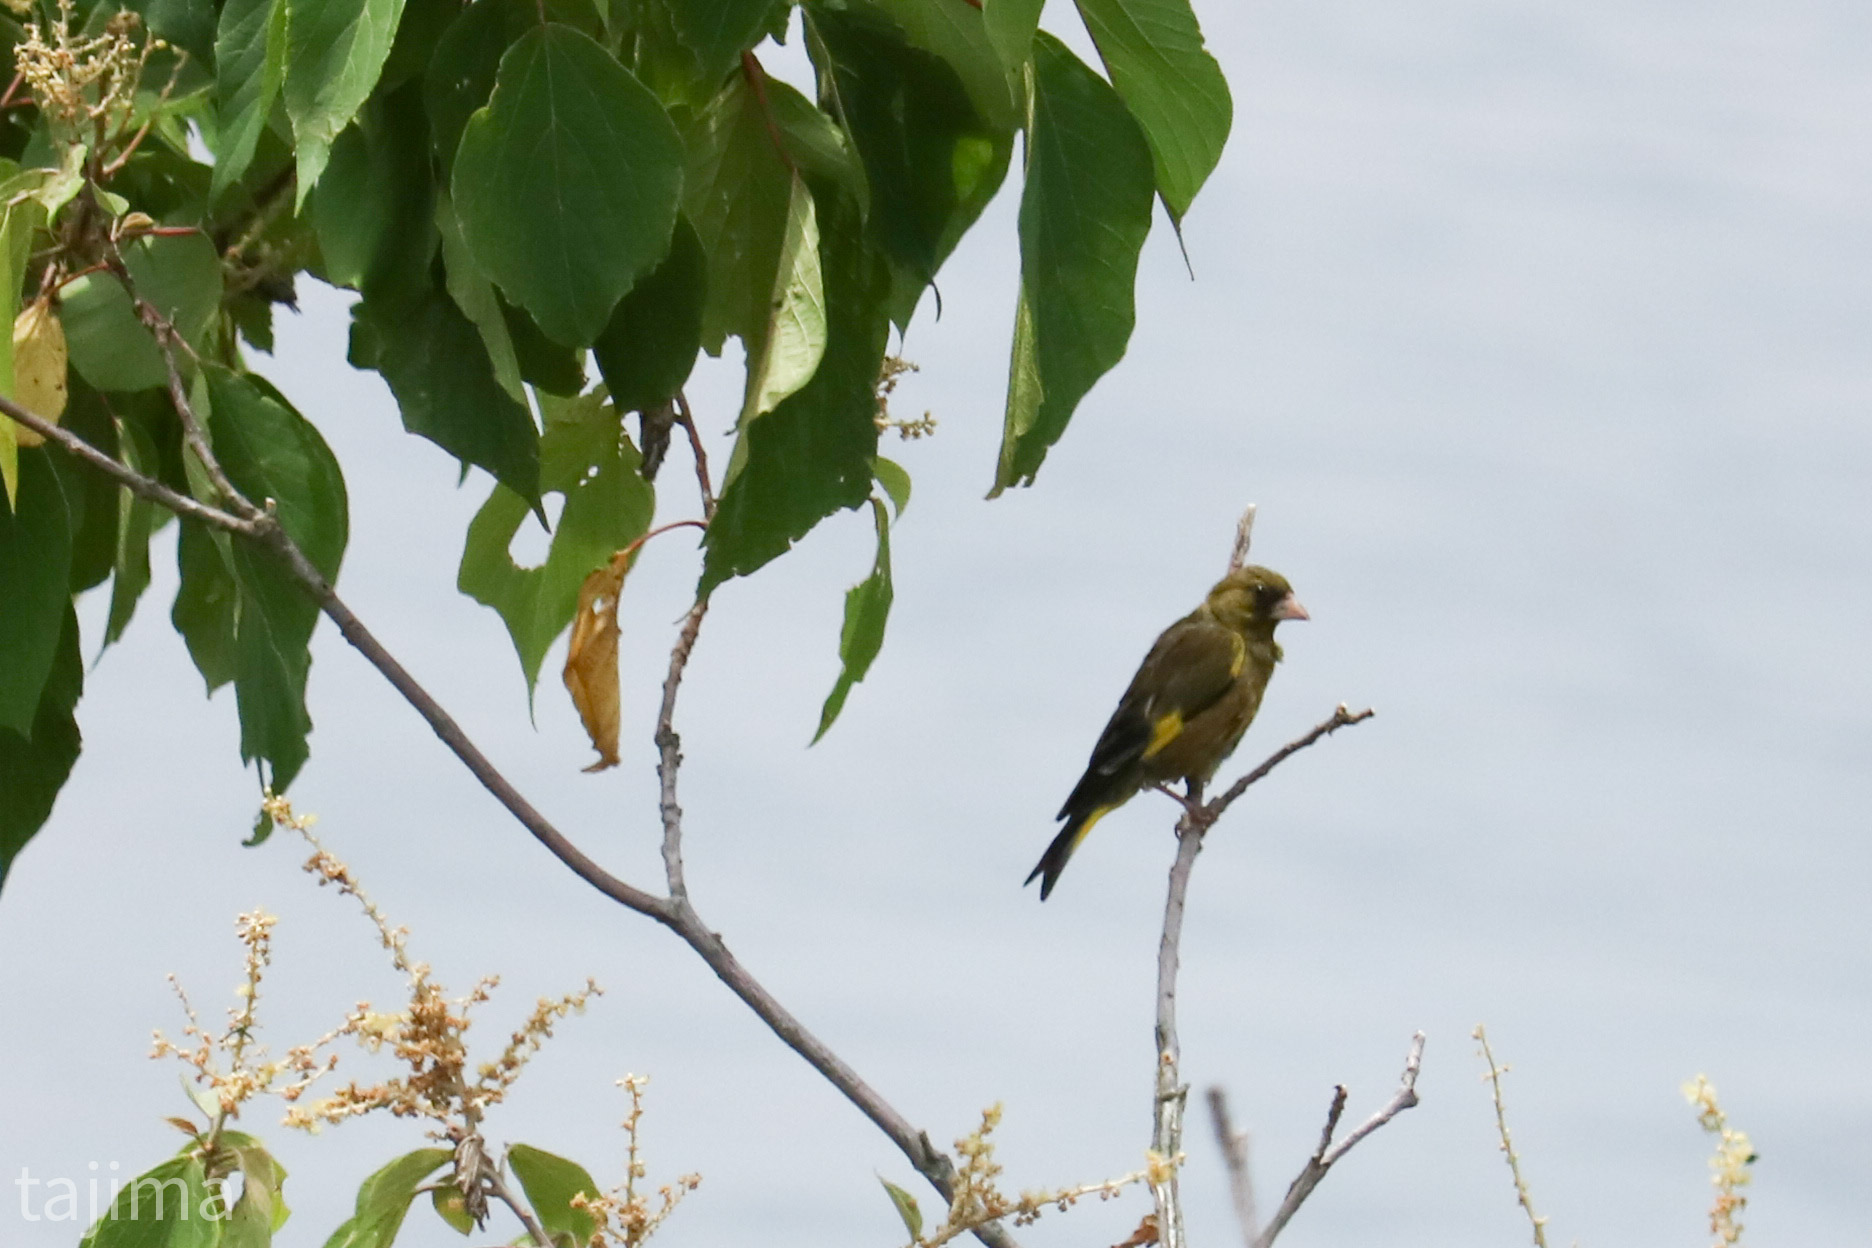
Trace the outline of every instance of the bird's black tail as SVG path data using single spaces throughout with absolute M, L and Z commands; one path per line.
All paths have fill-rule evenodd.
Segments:
M 1065 826 L 1049 845 L 1036 866 L 1024 883 L 1031 884 L 1036 877 L 1041 880 L 1040 896 L 1043 901 L 1048 897 L 1069 859 L 1097 821 L 1115 807 L 1111 805 L 1101 805 L 1072 815 Z

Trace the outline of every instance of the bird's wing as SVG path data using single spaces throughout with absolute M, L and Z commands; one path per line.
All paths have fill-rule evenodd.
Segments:
M 1231 630 L 1210 620 L 1189 617 L 1168 629 L 1153 645 L 1095 746 L 1088 767 L 1088 775 L 1109 776 L 1160 751 L 1180 734 L 1185 723 L 1222 697 L 1242 670 L 1246 648 L 1241 638 Z

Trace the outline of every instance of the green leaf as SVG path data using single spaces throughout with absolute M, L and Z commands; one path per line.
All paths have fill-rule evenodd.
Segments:
M 465 463 L 481 466 L 531 506 L 539 505 L 540 440 L 529 409 L 502 388 L 486 350 L 484 337 L 445 293 L 431 289 L 418 300 L 382 303 L 369 297 L 354 307 L 349 359 L 354 366 L 380 371 L 396 397 L 405 429 L 426 438 Z
M 915 1197 L 904 1189 L 880 1177 L 880 1180 L 910 1235 L 912 1243 L 921 1239 L 923 1225 L 923 1219 Z
M 193 662 L 205 680 L 209 695 L 235 678 L 238 670 L 235 637 L 235 622 L 239 593 L 228 561 L 211 532 L 199 522 L 182 518 L 179 522 L 178 549 L 180 584 L 171 612 L 171 623 L 183 638 Z
M 288 8 L 283 96 L 296 142 L 297 184 L 295 208 L 300 207 L 319 180 L 329 157 L 332 143 L 358 113 L 375 86 L 393 44 L 403 9 L 403 0 L 283 0 Z
M 596 1229 L 595 1220 L 587 1211 L 570 1206 L 570 1200 L 580 1193 L 592 1198 L 601 1194 L 587 1170 L 570 1160 L 521 1143 L 508 1148 L 507 1160 L 544 1230 L 556 1239 L 562 1235 L 570 1235 L 574 1244 L 590 1243 Z
M 498 484 L 469 526 L 457 582 L 460 591 L 498 612 L 507 626 L 532 695 L 546 650 L 571 621 L 585 577 L 628 543 L 647 531 L 654 511 L 654 490 L 638 475 L 638 454 L 623 434 L 618 411 L 595 394 L 568 401 L 542 398 L 548 426 L 541 442 L 541 492 L 561 494 L 566 500 L 543 565 L 522 568 L 514 563 L 508 547 L 530 510 L 525 499 Z
M 19 496 L 12 512 L 0 511 L 0 672 L 0 727 L 24 735 L 31 734 L 60 637 L 60 622 L 70 603 L 69 584 L 74 502 L 65 481 L 55 469 L 49 448 L 41 447 L 21 452 Z
M 757 95 L 738 74 L 683 131 L 687 154 L 684 183 L 685 211 L 707 257 L 707 297 L 703 315 L 702 342 L 711 355 L 719 355 L 729 334 L 756 345 L 764 329 L 791 201 L 792 171 L 773 143 Z M 770 80 L 766 85 L 770 100 L 792 89 Z
M 863 680 L 881 648 L 893 595 L 890 564 L 889 519 L 884 502 L 874 496 L 871 500 L 878 543 L 873 569 L 868 577 L 847 592 L 839 648 L 842 670 L 823 707 L 814 743 L 824 736 L 839 714 L 852 687 Z
M 535 322 L 523 311 L 501 299 L 499 305 L 522 379 L 538 389 L 562 398 L 575 397 L 585 389 L 585 350 L 563 346 L 546 337 Z
M 496 382 L 515 402 L 525 406 L 527 400 L 514 343 L 499 296 L 487 276 L 473 260 L 461 236 L 459 223 L 447 193 L 437 192 L 436 223 L 440 236 L 447 291 L 481 336 Z
M 405 0 L 404 10 L 399 21 L 394 42 L 381 72 L 376 93 L 381 94 L 393 91 L 424 75 L 438 41 L 464 8 L 463 0 Z
M 443 1184 L 431 1189 L 431 1200 L 433 1209 L 444 1222 L 463 1236 L 471 1234 L 475 1228 L 474 1219 L 467 1209 L 463 1193 L 453 1185 Z
M 155 513 L 153 505 L 120 486 L 116 492 L 118 528 L 111 599 L 104 642 L 100 651 L 119 640 L 133 613 L 137 603 L 150 581 L 149 544 Z M 141 426 L 119 421 L 117 431 L 124 462 L 133 469 L 149 477 L 157 473 L 156 450 Z
M 368 1177 L 359 1188 L 353 1217 L 340 1226 L 326 1242 L 325 1248 L 389 1248 L 394 1241 L 418 1189 L 431 1174 L 451 1160 L 453 1152 L 445 1148 L 423 1148 L 397 1158 Z
M 171 1158 L 128 1181 L 107 1210 L 86 1233 L 80 1248 L 215 1248 L 220 1238 L 221 1223 L 215 1216 L 220 1202 L 207 1185 L 201 1161 L 189 1155 Z
M 287 0 L 227 0 L 220 14 L 215 41 L 216 99 L 219 122 L 210 199 L 216 199 L 246 172 L 284 80 L 285 66 Z
M 122 7 L 138 12 L 142 17 L 151 35 L 188 54 L 190 66 L 205 69 L 214 65 L 216 5 L 210 0 L 128 0 Z M 194 89 L 178 82 L 178 91 Z M 169 67 L 163 66 L 159 71 L 166 74 Z M 160 50 L 152 63 L 161 55 Z
M 911 274 L 917 292 L 932 280 L 938 268 L 1002 183 L 1012 151 L 1012 129 L 990 125 L 978 112 L 955 69 L 944 58 L 910 44 L 895 25 L 861 11 L 827 9 L 817 13 L 814 23 L 831 64 L 819 66 L 835 80 L 837 104 L 862 158 L 870 189 L 870 227 L 882 250 Z M 997 74 L 1001 72 L 991 53 L 984 53 Z
M 819 252 L 820 241 L 813 195 L 797 175 L 791 181 L 790 203 L 768 310 L 768 320 L 747 368 L 744 404 L 739 419 L 742 428 L 806 385 L 818 367 L 826 346 L 826 311 Z
M 733 67 L 739 54 L 758 43 L 772 20 L 776 0 L 677 0 L 668 7 L 676 37 L 697 57 L 701 78 L 716 82 Z
M 229 1212 L 218 1248 L 269 1248 L 273 1236 L 290 1216 L 281 1191 L 287 1171 L 255 1138 L 238 1132 L 224 1131 L 219 1142 L 234 1153 L 243 1179 L 241 1195 Z
M 153 337 L 138 319 L 123 285 L 112 275 L 100 272 L 83 276 L 66 285 L 61 296 L 61 315 L 72 367 L 96 390 L 130 391 L 166 385 L 168 375 L 163 356 Z M 219 254 L 206 235 L 193 234 L 178 237 L 142 238 L 124 249 L 125 260 L 140 296 L 173 322 L 185 340 L 199 349 L 219 309 L 222 295 L 222 272 Z
M 424 77 L 424 97 L 434 148 L 445 176 L 452 170 L 461 136 L 471 116 L 489 103 L 504 52 L 537 22 L 536 9 L 520 0 L 476 0 L 462 10 L 438 40 Z
M 873 463 L 873 471 L 876 482 L 883 488 L 890 499 L 896 516 L 900 519 L 910 500 L 912 487 L 911 475 L 899 464 L 882 456 L 877 456 Z
M 335 581 L 348 535 L 346 492 L 337 461 L 318 432 L 263 380 L 204 363 L 202 377 L 209 410 L 208 425 L 215 452 L 230 480 L 246 497 L 272 500 L 279 522 L 327 581 Z M 231 562 L 240 597 L 235 629 L 236 693 L 241 723 L 243 761 L 265 760 L 267 787 L 283 793 L 305 761 L 311 723 L 304 700 L 311 636 L 318 617 L 318 606 L 271 554 L 244 542 L 231 544 Z
M 621 411 L 641 411 L 671 398 L 686 384 L 700 348 L 703 310 L 707 289 L 707 261 L 695 232 L 686 219 L 678 219 L 668 256 L 620 301 L 592 350 L 612 401 Z
M 119 550 L 120 524 L 119 485 L 109 477 L 79 466 L 68 458 L 56 457 L 52 460 L 65 483 L 73 522 L 69 589 L 74 595 L 99 585 L 115 570 Z M 114 459 L 123 456 L 116 420 L 102 396 L 85 385 L 82 379 L 68 376 L 68 402 L 60 425 Z
M 1018 71 L 1030 57 L 1032 40 L 1040 21 L 1045 0 L 982 0 L 981 14 L 988 41 L 1007 70 Z
M 21 289 L 35 227 L 44 220 L 38 205 L 29 202 L 11 203 L 0 209 L 0 318 L 0 324 L 12 326 L 19 311 Z M 0 416 L 0 484 L 9 510 L 14 504 L 18 486 L 18 453 L 16 425 L 9 419 Z M 0 392 L 12 398 L 15 394 L 11 333 L 0 334 Z M 13 161 L 0 159 L 0 179 L 10 179 L 19 169 Z
M 429 144 L 419 87 L 413 83 L 396 92 L 371 99 L 333 144 L 328 165 L 310 203 L 310 216 L 317 235 L 326 281 L 376 296 L 425 290 L 431 283 L 429 269 L 439 241 L 429 163 Z
M 1137 125 L 1112 88 L 1053 37 L 1043 32 L 1036 36 L 1030 77 L 1033 121 L 1027 136 L 1027 171 L 1020 212 L 1022 276 L 1001 455 L 991 498 L 1012 485 L 1030 483 L 1051 445 L 1060 437 L 1083 395 L 1123 356 L 1134 322 L 1133 290 L 1138 255 L 1149 229 L 1153 184 L 1149 150 Z
M 746 575 L 781 554 L 828 514 L 863 505 L 870 495 L 877 439 L 875 390 L 888 334 L 889 273 L 882 258 L 865 243 L 855 206 L 843 198 L 820 203 L 822 264 L 828 313 L 828 339 L 824 357 L 810 382 L 768 414 L 742 428 L 716 513 L 705 535 L 706 554 L 699 592 L 706 593 L 731 576 Z
M 1190 0 L 1077 0 L 1078 9 L 1106 67 L 1112 84 L 1142 128 L 1151 151 L 1157 187 L 1173 222 L 1179 223 L 1220 157 L 1232 123 L 1232 103 L 1226 80 L 1214 57 L 1207 51 Z
M 81 737 L 73 712 L 83 688 L 83 671 L 76 614 L 67 600 L 56 634 L 56 647 L 41 690 L 29 734 L 0 726 L 0 890 L 15 858 L 46 821 L 80 751 Z
M 503 55 L 491 102 L 467 122 L 451 176 L 453 198 L 467 244 L 475 259 L 512 301 L 528 311 L 549 337 L 570 346 L 588 346 L 603 329 L 619 299 L 667 250 L 682 185 L 682 147 L 676 131 L 653 94 L 589 37 L 567 26 L 548 24 L 528 32 Z
M 969 2 L 956 3 L 951 0 L 877 0 L 877 9 L 890 17 L 904 32 L 911 44 L 941 58 L 960 78 L 981 117 L 997 130 L 1009 131 L 1020 122 L 1019 100 L 1009 73 L 1021 63 L 1005 64 L 997 51 L 986 7 L 978 8 Z M 1035 3 L 1037 21 L 1038 0 L 1020 0 Z M 984 7 L 996 0 L 983 0 Z

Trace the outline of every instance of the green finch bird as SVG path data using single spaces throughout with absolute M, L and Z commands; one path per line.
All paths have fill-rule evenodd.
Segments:
M 1142 788 L 1178 780 L 1207 781 L 1236 747 L 1257 712 L 1270 676 L 1283 654 L 1273 635 L 1279 621 L 1309 619 L 1284 577 L 1264 567 L 1246 565 L 1217 583 L 1200 606 L 1170 627 L 1153 644 L 1092 751 L 1088 766 L 1056 817 L 1067 821 L 1026 881 L 1041 880 L 1041 899 L 1048 897 L 1070 857 L 1099 819 L 1126 802 Z

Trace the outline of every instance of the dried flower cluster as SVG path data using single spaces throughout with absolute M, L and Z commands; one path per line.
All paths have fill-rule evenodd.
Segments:
M 1017 1227 L 1034 1223 L 1049 1208 L 1064 1212 L 1088 1196 L 1108 1201 L 1128 1187 L 1142 1183 L 1167 1181 L 1176 1168 L 1174 1163 L 1153 1153 L 1147 1153 L 1145 1168 L 1112 1179 L 1073 1187 L 1024 1191 L 1018 1198 L 1010 1198 L 999 1190 L 995 1180 L 1003 1171 L 994 1157 L 992 1134 L 1002 1118 L 1002 1106 L 998 1103 L 984 1110 L 979 1128 L 954 1143 L 961 1162 L 954 1179 L 955 1189 L 945 1222 L 914 1242 L 913 1248 L 935 1248 L 998 1219 L 1010 1218 Z
M 367 1001 L 358 1005 L 334 1035 L 351 1037 L 373 1054 L 387 1050 L 405 1071 L 368 1086 L 355 1082 L 326 1098 L 288 1112 L 285 1125 L 310 1130 L 382 1109 L 400 1117 L 421 1117 L 437 1124 L 433 1134 L 463 1150 L 474 1140 L 486 1109 L 501 1102 L 529 1059 L 551 1035 L 556 1021 L 582 1009 L 601 989 L 589 979 L 584 988 L 555 1000 L 542 998 L 496 1059 L 471 1069 L 466 1040 L 473 1008 L 489 999 L 499 978 L 484 977 L 464 996 L 450 999 L 427 965 L 409 956 L 407 929 L 393 925 L 359 885 L 350 868 L 312 836 L 312 816 L 296 816 L 286 799 L 269 795 L 264 808 L 277 826 L 298 832 L 314 849 L 303 870 L 356 901 L 376 928 L 393 964 L 408 980 L 408 1003 L 399 1012 L 375 1012 Z
M 625 1183 L 595 1198 L 582 1193 L 571 1198 L 571 1206 L 589 1213 L 597 1224 L 590 1248 L 605 1248 L 610 1245 L 633 1248 L 647 1241 L 687 1194 L 701 1185 L 701 1175 L 689 1173 L 657 1189 L 657 1204 L 653 1210 L 649 1196 L 638 1193 L 637 1182 L 646 1176 L 647 1168 L 640 1155 L 640 1122 L 643 1112 L 642 1092 L 648 1081 L 647 1076 L 628 1075 L 617 1082 L 631 1097 L 631 1111 L 622 1125 L 627 1134 L 628 1148 Z
M 1682 1090 L 1688 1101 L 1697 1108 L 1699 1122 L 1704 1131 L 1718 1138 L 1716 1150 L 1710 1161 L 1715 1192 L 1709 1215 L 1711 1232 L 1717 1248 L 1740 1244 L 1743 1227 L 1737 1219 L 1748 1203 L 1742 1191 L 1752 1180 L 1750 1168 L 1757 1156 L 1746 1133 L 1729 1125 L 1714 1088 L 1703 1074 L 1684 1084 Z
M 16 68 L 40 109 L 66 141 L 87 141 L 99 147 L 127 128 L 135 108 L 135 99 L 151 57 L 169 45 L 151 36 L 140 40 L 141 20 L 127 9 L 112 16 L 98 35 L 73 36 L 73 0 L 61 0 L 49 32 L 36 21 L 25 22 L 25 37 L 15 48 Z
M 934 434 L 938 421 L 928 412 L 916 419 L 902 420 L 891 417 L 889 401 L 902 374 L 920 371 L 917 365 L 895 356 L 885 356 L 875 388 L 876 400 L 876 412 L 874 421 L 880 433 L 895 428 L 903 440 L 914 440 Z
M 182 1032 L 186 1043 L 171 1041 L 160 1029 L 154 1033 L 151 1057 L 174 1056 L 192 1069 L 192 1079 L 205 1090 L 197 1099 L 198 1107 L 212 1119 L 202 1134 L 212 1140 L 225 1120 L 238 1116 L 241 1106 L 262 1093 L 272 1093 L 292 1103 L 318 1078 L 336 1065 L 336 1056 L 319 1057 L 319 1050 L 336 1038 L 333 1032 L 308 1045 L 294 1047 L 275 1060 L 253 1039 L 258 1026 L 256 1010 L 264 974 L 271 961 L 271 931 L 278 918 L 257 910 L 239 915 L 235 930 L 245 950 L 243 979 L 236 989 L 237 1004 L 230 1009 L 228 1026 L 217 1034 L 204 1028 L 175 975 L 168 977 L 188 1018 Z

